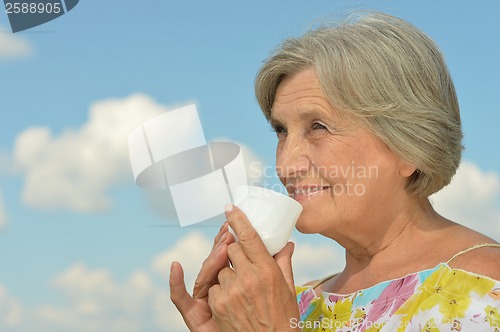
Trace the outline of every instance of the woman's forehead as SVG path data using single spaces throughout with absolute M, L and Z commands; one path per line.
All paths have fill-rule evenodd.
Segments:
M 292 107 L 296 107 L 300 106 L 304 108 L 310 108 L 308 105 L 327 103 L 320 84 L 314 72 L 306 71 L 302 71 L 294 75 L 286 77 L 279 85 L 275 96 L 271 114 L 275 111 L 280 112 L 283 108 L 287 109 Z
M 317 75 L 315 69 L 311 67 L 311 68 L 304 69 L 292 75 L 288 75 L 283 78 L 279 84 L 276 91 L 275 102 L 277 98 L 281 98 L 286 97 L 291 94 L 305 92 L 310 89 L 315 90 L 319 88 L 321 91 L 321 85 Z

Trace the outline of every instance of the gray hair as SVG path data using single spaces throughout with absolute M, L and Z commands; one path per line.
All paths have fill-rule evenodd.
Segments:
M 277 88 L 284 77 L 293 75 L 307 68 L 314 67 L 325 95 L 333 107 L 337 107 L 360 120 L 398 156 L 414 165 L 417 170 L 409 179 L 407 186 L 408 192 L 417 196 L 429 196 L 449 184 L 460 163 L 462 150 L 462 134 L 459 107 L 454 86 L 442 54 L 433 40 L 409 23 L 401 19 L 383 13 L 369 13 L 333 26 L 324 26 L 309 32 L 301 37 L 286 40 L 264 64 L 257 75 L 255 84 L 256 96 L 262 110 L 269 121 Z

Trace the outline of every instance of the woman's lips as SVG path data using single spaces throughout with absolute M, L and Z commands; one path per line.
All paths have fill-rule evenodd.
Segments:
M 302 186 L 304 187 L 294 188 L 290 188 L 291 190 L 289 192 L 289 196 L 297 201 L 302 201 L 314 197 L 323 193 L 331 188 L 330 186 Z

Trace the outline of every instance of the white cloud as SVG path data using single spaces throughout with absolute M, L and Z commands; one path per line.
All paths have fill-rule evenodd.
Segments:
M 19 302 L 7 294 L 6 290 L 0 284 L 0 330 L 16 332 L 25 331 L 50 332 L 103 332 L 112 331 L 129 332 L 158 331 L 180 332 L 186 331 L 186 327 L 180 315 L 170 300 L 168 285 L 170 262 L 174 260 L 180 261 L 185 269 L 188 287 L 191 288 L 203 260 L 211 249 L 212 240 L 198 233 L 189 233 L 171 245 L 169 249 L 153 257 L 150 266 L 136 271 L 123 281 L 117 280 L 109 270 L 90 268 L 83 263 L 75 263 L 52 278 L 52 286 L 64 302 L 60 305 L 45 303 L 23 311 Z M 161 283 L 154 277 L 153 271 L 163 278 Z
M 74 264 L 52 278 L 52 287 L 64 302 L 59 305 L 48 303 L 42 303 L 32 308 L 23 307 L 20 302 L 8 294 L 5 288 L 0 285 L 0 330 L 15 332 L 27 331 L 48 332 L 101 332 L 114 331 L 127 332 L 160 331 L 179 332 L 187 330 L 181 316 L 170 300 L 168 282 L 170 263 L 175 260 L 183 264 L 188 291 L 192 288 L 195 278 L 202 264 L 212 247 L 212 239 L 197 232 L 190 232 L 173 244 L 165 251 L 153 257 L 150 266 L 136 271 L 123 281 L 117 280 L 108 269 L 93 269 L 82 263 Z M 341 260 L 341 256 L 335 246 L 328 244 L 297 244 L 294 262 L 296 277 L 300 278 L 311 277 L 316 278 L 332 273 L 332 269 L 338 268 Z M 325 265 L 324 257 L 330 257 L 329 266 Z M 152 274 L 155 273 L 162 278 L 161 282 Z M 311 279 L 306 279 L 296 283 L 301 283 Z
M 99 296 L 105 297 L 116 292 L 116 287 L 108 271 L 103 269 L 99 270 L 88 270 L 86 266 L 82 263 L 76 263 L 65 271 L 53 279 L 53 284 L 56 288 L 61 290 L 71 298 L 77 298 Z
M 33 53 L 33 49 L 31 45 L 25 40 L 18 35 L 13 34 L 13 33 L 8 31 L 1 27 L 0 28 L 0 59 L 5 59 L 23 57 L 31 55 Z
M 195 279 L 201 267 L 203 260 L 207 257 L 211 250 L 213 241 L 199 233 L 195 232 L 191 232 L 179 240 L 169 249 L 159 254 L 153 258 L 151 266 L 153 270 L 164 278 L 164 280 L 168 280 L 169 276 L 170 265 L 173 261 L 177 261 L 181 263 L 183 267 L 186 287 L 190 292 L 193 288 Z M 159 293 L 154 304 L 155 316 L 155 322 L 160 326 L 173 331 L 185 331 L 186 328 L 181 316 L 173 304 L 170 300 L 169 291 L 165 289 Z
M 23 191 L 23 201 L 27 204 L 38 208 L 55 209 L 63 209 L 84 212 L 95 211 L 107 208 L 112 203 L 106 193 L 110 185 L 128 179 L 132 180 L 128 152 L 128 136 L 130 131 L 146 120 L 168 110 L 164 107 L 157 104 L 147 96 L 137 94 L 123 99 L 111 99 L 95 103 L 91 108 L 88 122 L 76 130 L 67 130 L 59 136 L 54 136 L 49 128 L 43 127 L 25 129 L 17 138 L 14 147 L 14 162 L 25 174 L 25 185 Z
M 57 209 L 81 212 L 91 212 L 106 209 L 111 205 L 111 199 L 107 193 L 108 189 L 115 184 L 127 180 L 131 182 L 133 178 L 130 166 L 128 150 L 128 136 L 133 129 L 148 120 L 171 109 L 158 104 L 146 95 L 137 94 L 121 99 L 113 99 L 97 102 L 91 106 L 88 121 L 78 128 L 66 130 L 57 136 L 47 127 L 37 127 L 29 128 L 20 133 L 15 141 L 12 158 L 5 158 L 4 154 L 0 154 L 0 165 L 4 169 L 15 167 L 18 172 L 24 173 L 25 182 L 21 198 L 25 204 L 41 209 Z M 173 202 L 167 190 L 147 191 L 150 205 L 168 220 L 177 220 Z M 252 184 L 258 184 L 263 171 L 263 163 L 249 147 L 238 143 L 242 149 L 247 171 Z
M 194 284 L 195 279 L 203 261 L 207 257 L 211 250 L 213 241 L 199 233 L 195 232 L 191 232 L 177 242 L 169 249 L 164 252 L 159 254 L 152 259 L 152 269 L 163 277 L 168 279 L 170 266 L 173 261 L 177 261 L 181 263 L 184 269 L 186 282 L 188 289 L 191 289 Z
M 445 217 L 459 223 L 478 231 L 496 240 L 500 240 L 500 208 L 499 204 L 500 190 L 500 180 L 498 175 L 492 172 L 485 172 L 472 162 L 464 161 L 460 166 L 455 176 L 450 185 L 431 197 L 435 210 Z
M 3 325 L 9 327 L 15 327 L 19 325 L 21 321 L 23 314 L 23 309 L 19 301 L 8 294 L 7 290 L 4 286 L 0 284 L 0 327 Z
M 9 175 L 14 173 L 14 169 L 13 165 L 12 158 L 8 152 L 4 150 L 0 150 L 0 174 L 5 174 Z
M 114 279 L 109 271 L 104 269 L 89 269 L 84 263 L 76 263 L 53 279 L 53 287 L 65 296 L 67 303 L 63 308 L 47 304 L 36 307 L 30 320 L 48 331 L 115 331 L 136 332 L 148 329 L 148 316 L 153 310 L 158 291 L 154 287 L 153 283 L 148 273 L 143 270 L 136 271 L 124 282 L 119 282 Z

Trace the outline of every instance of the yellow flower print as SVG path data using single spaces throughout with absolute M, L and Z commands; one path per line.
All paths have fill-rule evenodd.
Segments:
M 462 323 L 459 321 L 455 319 L 453 322 L 453 324 L 451 328 L 451 331 L 458 331 L 460 332 L 462 329 Z
M 366 313 L 364 309 L 365 308 L 358 308 L 354 314 L 354 319 L 359 321 L 360 320 L 364 320 L 366 317 Z
M 397 331 L 404 331 L 404 326 L 410 322 L 413 317 L 421 311 L 434 310 L 438 309 L 443 316 L 443 321 L 452 321 L 455 319 L 464 317 L 471 303 L 471 293 L 475 293 L 482 297 L 490 293 L 495 285 L 493 281 L 486 278 L 479 277 L 460 270 L 452 270 L 448 266 L 443 265 L 425 280 L 418 291 L 404 304 L 397 310 L 395 314 L 402 315 L 402 326 Z
M 401 315 L 401 323 L 399 326 L 397 331 L 405 331 L 407 325 L 408 327 L 411 320 L 418 312 L 422 310 L 421 305 L 423 302 L 428 300 L 430 296 L 441 291 L 442 289 L 442 279 L 443 275 L 447 272 L 447 266 L 441 266 L 438 270 L 431 274 L 425 281 L 417 290 L 414 295 L 395 312 L 395 314 Z M 432 303 L 432 306 L 436 305 L 438 303 Z
M 350 324 L 351 313 L 352 309 L 352 303 L 353 305 L 352 298 L 348 297 L 344 299 L 340 299 L 332 305 L 328 305 L 323 302 L 323 310 L 324 314 L 332 323 L 334 327 L 346 326 Z
M 385 324 L 386 323 L 381 323 L 383 324 L 375 324 L 364 330 L 366 332 L 377 332 L 381 331 Z
M 440 306 L 439 307 L 439 311 L 444 315 L 444 319 L 449 320 L 456 318 L 463 318 L 469 306 L 472 301 L 469 297 L 460 296 L 456 296 L 452 294 L 443 294 L 444 296 L 435 295 L 428 301 L 424 302 L 421 306 L 421 310 L 426 310 L 430 309 L 436 305 Z
M 490 280 L 473 275 L 457 270 L 449 270 L 443 274 L 440 282 L 435 284 L 433 294 L 420 304 L 420 310 L 425 311 L 437 306 L 444 317 L 443 318 L 451 321 L 456 318 L 463 318 L 471 303 L 471 293 L 475 293 L 483 297 L 490 292 L 494 286 L 494 282 Z
M 468 295 L 472 292 L 476 293 L 482 297 L 490 293 L 495 285 L 495 282 L 489 279 L 482 277 L 470 274 L 460 270 L 453 270 L 447 287 L 451 291 L 455 293 L 460 294 Z
M 486 317 L 485 319 L 490 325 L 492 327 L 500 328 L 500 318 L 499 309 L 488 305 L 485 309 Z
M 423 326 L 422 332 L 440 332 L 440 329 L 438 328 L 434 318 L 433 318 L 428 321 L 427 322 L 424 327 Z

